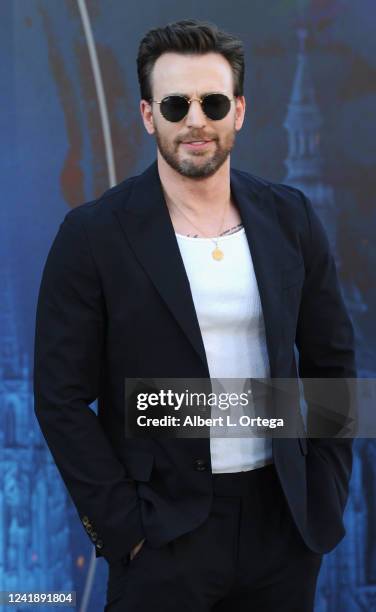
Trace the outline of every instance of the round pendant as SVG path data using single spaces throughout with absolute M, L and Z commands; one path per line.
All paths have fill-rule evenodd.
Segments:
M 212 252 L 212 258 L 218 261 L 222 260 L 224 256 L 224 254 L 221 249 L 220 250 L 217 246 Z

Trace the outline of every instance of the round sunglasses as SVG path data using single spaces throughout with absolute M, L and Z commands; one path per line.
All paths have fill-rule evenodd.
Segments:
M 177 122 L 183 119 L 188 113 L 190 105 L 193 100 L 200 102 L 204 114 L 211 120 L 222 120 L 228 113 L 231 106 L 231 101 L 235 98 L 230 98 L 226 95 L 221 93 L 209 93 L 200 98 L 189 98 L 183 95 L 172 95 L 164 97 L 161 101 L 151 99 L 150 101 L 154 102 L 160 105 L 160 110 L 163 117 L 170 122 Z

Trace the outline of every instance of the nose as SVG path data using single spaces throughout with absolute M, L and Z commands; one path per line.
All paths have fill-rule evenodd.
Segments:
M 189 106 L 189 110 L 186 116 L 186 123 L 187 127 L 203 127 L 206 125 L 207 119 L 202 109 L 201 104 L 198 100 L 192 100 Z

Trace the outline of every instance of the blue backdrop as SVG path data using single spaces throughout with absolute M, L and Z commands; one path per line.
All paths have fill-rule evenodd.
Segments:
M 41 273 L 49 247 L 67 210 L 101 194 L 108 186 L 140 171 L 155 158 L 155 141 L 145 133 L 138 110 L 139 98 L 135 61 L 140 38 L 149 28 L 182 18 L 205 18 L 240 36 L 245 44 L 247 116 L 232 155 L 232 165 L 269 179 L 298 186 L 310 196 L 327 229 L 336 256 L 344 295 L 356 329 L 360 377 L 375 377 L 376 244 L 373 238 L 376 228 L 376 38 L 374 34 L 376 11 L 374 0 L 259 0 L 230 2 L 222 0 L 192 1 L 178 4 L 168 0 L 149 2 L 143 8 L 134 3 L 110 0 L 3 0 L 0 9 L 0 80 L 2 156 L 1 172 L 2 192 L 0 235 L 1 273 L 0 378 L 0 590 L 76 590 L 79 610 L 97 611 L 103 607 L 107 567 L 102 558 L 94 563 L 91 546 L 38 430 L 33 412 L 31 381 L 35 308 Z M 376 511 L 375 444 L 373 440 L 357 440 L 350 499 L 346 512 L 347 536 L 333 553 L 326 556 L 320 576 L 316 604 L 318 612 L 352 612 L 376 610 Z

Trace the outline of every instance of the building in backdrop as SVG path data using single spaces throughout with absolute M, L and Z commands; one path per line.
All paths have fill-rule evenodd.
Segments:
M 349 501 L 345 513 L 346 537 L 333 552 L 325 557 L 319 579 L 316 603 L 316 612 L 360 612 L 376 610 L 376 481 L 376 445 L 374 439 L 357 439 L 354 445 L 354 462 Z M 288 134 L 288 155 L 286 161 L 287 173 L 282 182 L 300 189 L 310 199 L 326 230 L 339 272 L 341 268 L 341 259 L 338 252 L 336 226 L 337 212 L 334 189 L 324 179 L 324 160 L 320 152 L 321 133 L 323 119 L 317 104 L 306 48 L 307 30 L 301 27 L 298 31 L 299 47 L 296 72 L 293 82 L 292 92 L 284 125 Z M 373 378 L 375 374 L 370 367 L 372 363 L 359 323 L 359 318 L 367 309 L 357 285 L 348 283 L 342 285 L 343 295 L 354 325 L 359 367 L 358 374 L 360 378 Z M 372 387 L 362 386 L 365 390 Z
M 50 453 L 42 436 L 34 415 L 33 404 L 32 382 L 27 354 L 22 351 L 18 337 L 12 288 L 9 267 L 2 269 L 0 285 L 1 290 L 0 341 L 0 591 L 23 591 L 40 592 L 73 590 L 72 571 L 66 491 Z M 34 606 L 43 610 L 43 606 Z

